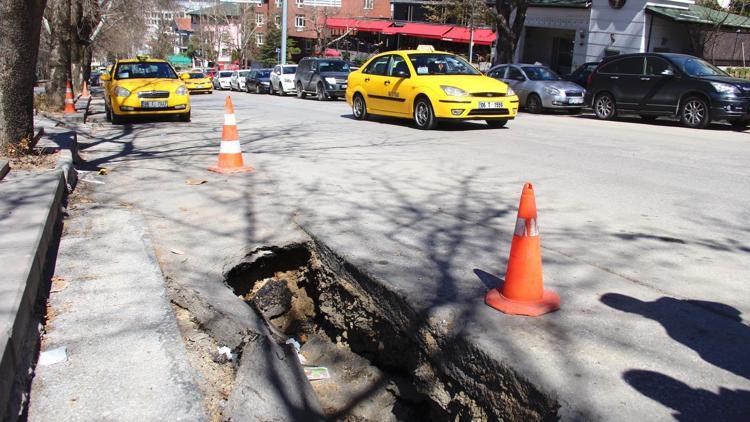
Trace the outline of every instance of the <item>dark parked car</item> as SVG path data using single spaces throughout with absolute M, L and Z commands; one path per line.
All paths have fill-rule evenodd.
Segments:
M 688 55 L 665 53 L 641 53 L 609 57 L 604 60 L 591 75 L 586 96 L 586 103 L 591 105 L 597 118 L 606 120 L 614 118 L 618 112 L 630 112 L 641 115 L 644 120 L 653 120 L 660 116 L 677 116 L 686 127 L 704 128 L 712 121 L 726 120 L 738 129 L 746 127 L 750 118 L 748 107 L 750 103 L 750 81 L 734 78 L 704 60 Z
M 335 59 L 311 57 L 305 57 L 299 63 L 295 75 L 295 84 L 298 98 L 304 98 L 307 93 L 314 93 L 319 101 L 341 97 L 345 95 L 347 84 L 347 79 L 350 72 L 349 64 L 344 61 L 339 59 Z
M 270 78 L 272 69 L 257 69 L 250 71 L 246 78 L 245 84 L 245 88 L 246 92 L 255 92 L 256 94 L 267 93 L 270 87 Z
M 592 73 L 599 63 L 600 62 L 587 62 L 580 66 L 569 74 L 563 76 L 564 79 L 577 84 L 582 87 L 587 88 L 588 77 Z

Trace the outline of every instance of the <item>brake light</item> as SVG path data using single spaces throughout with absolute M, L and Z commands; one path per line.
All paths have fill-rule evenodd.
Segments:
M 595 72 L 592 72 L 588 75 L 587 80 L 587 88 L 589 88 L 591 86 L 592 80 L 594 73 Z

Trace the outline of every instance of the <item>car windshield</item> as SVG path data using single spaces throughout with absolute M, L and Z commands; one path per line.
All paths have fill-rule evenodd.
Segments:
M 296 66 L 284 66 L 283 69 L 283 74 L 292 74 L 296 73 Z
M 163 78 L 176 79 L 177 75 L 169 64 L 165 62 L 139 62 L 135 63 L 123 63 L 119 64 L 115 75 L 116 80 L 125 79 L 148 78 Z
M 681 62 L 681 69 L 690 76 L 696 77 L 701 76 L 729 76 L 724 71 L 705 61 L 697 58 L 687 58 Z
M 530 80 L 537 81 L 557 81 L 562 79 L 555 72 L 548 68 L 543 66 L 524 66 L 522 68 Z
M 409 58 L 413 66 L 416 70 L 417 75 L 482 75 L 474 67 L 459 57 L 447 54 L 410 54 Z
M 201 79 L 206 77 L 205 74 L 201 73 L 191 73 L 189 74 L 191 79 Z
M 257 72 L 257 78 L 269 78 L 270 76 L 270 70 L 262 70 Z
M 247 71 L 242 71 L 244 72 L 239 72 L 239 76 L 241 77 L 245 77 L 248 76 L 249 72 Z
M 232 72 L 219 72 L 219 77 L 230 77 L 232 76 Z
M 342 61 L 320 61 L 319 66 L 320 72 L 350 72 L 349 66 L 346 62 Z

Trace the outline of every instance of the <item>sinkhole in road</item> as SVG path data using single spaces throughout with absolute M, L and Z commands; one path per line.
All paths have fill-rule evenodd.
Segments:
M 555 420 L 559 405 L 555 399 L 537 389 L 507 366 L 493 360 L 460 337 L 437 329 L 433 318 L 417 314 L 404 298 L 338 256 L 320 242 L 314 241 L 258 248 L 225 274 L 225 283 L 268 322 L 277 339 L 294 338 L 301 344 L 301 353 L 308 365 L 328 367 L 330 379 L 311 381 L 327 417 L 333 420 L 359 421 L 364 420 L 395 421 Z

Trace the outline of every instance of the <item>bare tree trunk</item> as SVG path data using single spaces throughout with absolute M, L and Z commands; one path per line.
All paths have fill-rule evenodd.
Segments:
M 492 64 L 505 63 L 511 63 L 522 31 L 524 26 L 528 4 L 527 0 L 499 0 L 495 2 L 495 8 L 494 13 L 496 21 L 497 30 L 495 62 Z M 513 18 L 511 23 L 511 17 Z
M 25 147 L 24 140 L 29 141 L 33 136 L 33 88 L 35 80 L 37 55 L 38 55 L 42 13 L 45 7 L 46 0 L 0 0 L 0 61 L 0 146 L 5 153 L 10 149 L 19 150 L 19 147 Z
M 49 0 L 48 6 L 45 11 L 45 16 L 49 22 L 51 28 L 50 43 L 50 57 L 49 61 L 50 69 L 50 79 L 47 85 L 47 96 L 48 104 L 55 109 L 62 110 L 64 105 L 66 82 L 70 75 L 71 55 L 71 36 L 70 17 L 71 5 L 70 0 Z
M 71 42 L 70 46 L 71 58 L 71 82 L 75 91 L 78 92 L 82 89 L 82 47 L 80 35 L 88 35 L 80 33 L 84 24 L 83 7 L 82 0 L 71 0 L 71 13 L 70 20 Z

